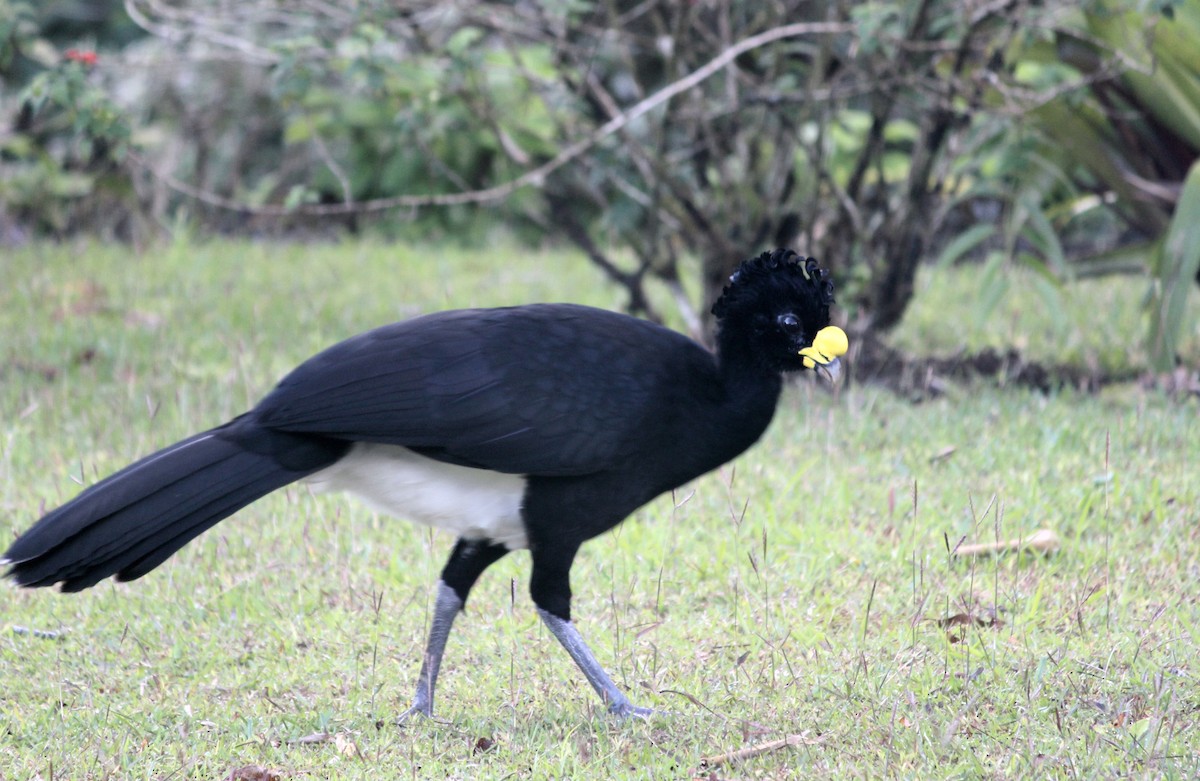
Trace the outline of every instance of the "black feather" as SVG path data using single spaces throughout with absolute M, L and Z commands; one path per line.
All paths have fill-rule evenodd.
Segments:
M 385 326 L 332 347 L 301 365 L 278 384 L 253 412 L 257 421 L 276 430 L 402 445 L 448 462 L 517 474 L 581 475 L 602 469 L 636 450 L 648 422 L 663 405 L 669 388 L 657 380 L 665 373 L 682 381 L 713 370 L 713 355 L 682 335 L 657 325 L 608 311 L 573 305 L 535 305 L 516 308 L 445 312 Z
M 346 451 L 346 443 L 274 432 L 246 425 L 243 417 L 225 426 L 199 434 L 144 458 L 83 491 L 71 501 L 51 512 L 13 543 L 4 556 L 12 565 L 9 575 L 22 586 L 46 586 L 61 582 L 64 591 L 78 591 L 117 573 L 127 581 L 148 572 L 147 562 L 159 563 L 204 530 L 261 496 L 330 464 Z

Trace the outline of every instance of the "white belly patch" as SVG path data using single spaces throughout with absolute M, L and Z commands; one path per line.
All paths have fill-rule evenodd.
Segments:
M 401 446 L 361 442 L 353 445 L 349 452 L 335 464 L 306 478 L 315 492 L 346 491 L 362 499 L 375 510 L 447 530 L 467 539 L 486 539 L 514 550 L 526 548 L 528 543 L 520 511 L 527 480 L 522 476 L 448 464 L 421 455 Z

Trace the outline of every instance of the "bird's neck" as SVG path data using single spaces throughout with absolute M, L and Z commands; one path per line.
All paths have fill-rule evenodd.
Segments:
M 782 388 L 782 377 L 779 371 L 771 369 L 760 359 L 745 340 L 738 340 L 735 335 L 721 334 L 719 338 L 716 359 L 721 382 L 725 390 L 727 402 L 735 407 L 738 414 L 757 419 L 762 418 L 764 428 L 773 413 Z

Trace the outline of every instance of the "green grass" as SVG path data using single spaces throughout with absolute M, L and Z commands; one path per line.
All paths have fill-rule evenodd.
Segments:
M 1122 387 L 1094 396 L 964 388 L 917 406 L 873 388 L 852 387 L 835 399 L 802 383 L 788 391 L 765 441 L 732 465 L 640 511 L 617 531 L 585 545 L 574 569 L 575 612 L 601 660 L 636 702 L 669 711 L 647 723 L 614 723 L 536 616 L 526 592 L 527 554 L 517 553 L 488 570 L 451 639 L 438 698 L 439 721 L 392 726 L 413 692 L 436 577 L 452 540 L 338 497 L 315 497 L 296 485 L 253 505 L 209 532 L 141 582 L 102 585 L 78 596 L 0 589 L 0 779 L 218 779 L 251 764 L 290 778 L 718 778 L 1195 778 L 1200 771 L 1200 607 L 1196 405 Z M 0 260 L 0 534 L 14 535 L 80 487 L 145 452 L 241 412 L 290 367 L 330 342 L 383 322 L 438 308 L 569 299 L 617 308 L 622 300 L 574 256 L 501 245 L 488 253 L 364 243 L 317 247 L 220 242 L 145 252 L 93 245 L 32 247 Z M 1055 556 L 953 561 L 946 543 L 1016 537 L 1042 527 L 1056 530 L 1063 547 Z M 809 742 L 702 772 L 701 759 L 799 734 Z M 937 621 L 963 612 L 999 622 L 947 631 Z M 940 345 L 919 323 L 908 323 L 899 338 Z M 949 299 L 942 320 L 967 317 L 973 302 Z
M 984 283 L 980 266 L 968 266 L 936 272 L 926 267 L 918 277 L 915 297 L 902 325 L 890 339 L 900 349 L 943 356 L 963 351 L 975 352 L 986 348 L 1017 349 L 1023 358 L 1053 365 L 1069 364 L 1105 373 L 1145 372 L 1150 366 L 1145 347 L 1148 314 L 1144 306 L 1149 285 L 1147 278 L 1134 276 L 1079 280 L 1058 289 L 1053 300 L 1043 291 L 1045 280 L 1029 269 L 1011 268 L 1002 278 L 1002 285 Z M 1193 303 L 1185 318 L 1179 349 L 1187 365 L 1200 363 L 1200 306 L 1196 306 L 1197 290 L 1189 292 Z M 1004 290 L 992 308 L 984 307 L 982 301 L 989 293 Z

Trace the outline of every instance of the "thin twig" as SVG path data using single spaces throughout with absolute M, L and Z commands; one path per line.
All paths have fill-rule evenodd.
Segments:
M 702 768 L 713 768 L 723 765 L 737 762 L 767 753 L 794 746 L 819 744 L 824 741 L 824 736 L 812 737 L 802 734 L 788 736 L 781 739 L 759 744 L 723 754 L 702 758 L 700 762 Z
M 1025 537 L 991 543 L 961 544 L 952 551 L 953 555 L 959 557 L 986 555 L 992 555 L 1007 552 L 1017 552 L 1023 550 L 1044 554 L 1056 551 L 1060 545 L 1059 537 L 1051 530 L 1041 529 Z
M 225 48 L 239 52 L 251 62 L 262 65 L 277 63 L 280 58 L 275 52 L 258 46 L 251 41 L 213 29 L 211 25 L 205 24 L 201 16 L 193 16 L 187 20 L 190 26 L 187 30 L 166 25 L 152 20 L 141 11 L 134 0 L 124 0 L 124 7 L 131 20 L 145 31 L 169 41 L 179 43 L 195 37 Z M 155 0 L 145 0 L 151 11 L 163 17 L 170 9 Z
M 315 127 L 315 123 L 309 117 L 308 124 L 311 137 L 319 157 L 338 182 L 342 190 L 344 204 L 349 204 L 353 202 L 353 189 L 349 177 L 330 152 L 319 130 Z

